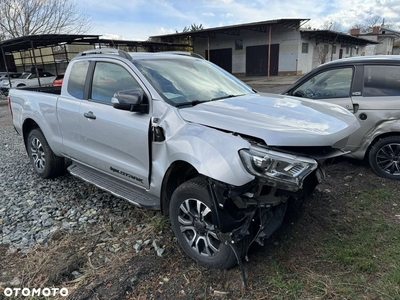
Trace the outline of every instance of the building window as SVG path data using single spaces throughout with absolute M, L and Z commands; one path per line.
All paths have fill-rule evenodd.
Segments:
M 241 39 L 239 40 L 235 40 L 235 50 L 243 50 L 243 40 Z
M 308 43 L 302 43 L 302 53 L 308 53 Z
M 332 53 L 335 54 L 336 54 L 336 48 L 335 44 L 332 48 Z
M 349 47 L 346 47 L 346 54 L 349 54 Z
M 359 53 L 359 49 L 360 48 L 356 47 L 356 55 L 360 54 Z

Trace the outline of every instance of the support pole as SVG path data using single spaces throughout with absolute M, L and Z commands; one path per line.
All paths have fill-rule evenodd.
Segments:
M 207 37 L 208 49 L 208 61 L 210 61 L 210 47 L 209 36 Z
M 272 33 L 272 28 L 270 25 L 269 30 L 269 37 L 268 54 L 268 74 L 267 78 L 269 81 L 270 77 L 270 73 L 271 57 L 271 45 L 272 35 L 271 37 Z
M 33 56 L 34 64 L 37 77 L 39 87 L 41 87 L 40 78 L 39 71 L 38 71 L 36 59 L 34 49 L 34 45 L 32 40 L 30 40 L 31 48 Z
M 11 87 L 11 77 L 10 77 L 8 68 L 5 54 L 3 47 L 1 47 L 1 48 L 3 59 L 5 66 L 5 67 L 7 74 L 10 87 Z

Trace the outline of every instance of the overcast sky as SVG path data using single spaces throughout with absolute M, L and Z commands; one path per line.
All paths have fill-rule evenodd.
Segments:
M 284 0 L 252 0 L 248 1 L 242 0 L 200 0 L 196 1 L 190 0 L 86 0 L 81 2 L 86 12 L 92 18 L 93 28 L 89 33 L 103 35 L 109 38 L 122 38 L 128 40 L 146 40 L 149 36 L 173 33 L 177 30 L 181 31 L 185 26 L 189 26 L 193 23 L 202 24 L 204 28 L 208 28 L 245 23 L 285 18 L 298 18 L 311 19 L 306 25 L 315 28 L 321 28 L 325 21 L 336 21 L 346 30 L 356 23 L 362 23 L 365 18 L 372 15 L 378 15 L 385 18 L 385 23 L 389 22 L 400 26 L 400 0 L 298 0 L 294 1 Z

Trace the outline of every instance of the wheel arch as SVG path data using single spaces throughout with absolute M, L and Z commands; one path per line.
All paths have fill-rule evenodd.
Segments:
M 22 131 L 25 148 L 27 147 L 27 139 L 30 131 L 31 131 L 34 129 L 39 129 L 41 130 L 39 125 L 32 119 L 29 118 L 25 120 L 22 127 Z
M 169 204 L 173 193 L 176 189 L 179 186 L 183 183 L 199 175 L 199 173 L 196 168 L 187 162 L 180 160 L 172 163 L 165 173 L 162 184 L 161 191 L 161 210 L 162 214 L 166 216 L 169 215 Z
M 368 159 L 369 158 L 369 154 L 373 146 L 380 140 L 384 138 L 390 137 L 393 136 L 399 136 L 400 138 L 400 132 L 396 131 L 392 131 L 390 132 L 386 132 L 379 135 L 375 137 L 371 143 L 369 145 L 364 155 L 364 159 Z

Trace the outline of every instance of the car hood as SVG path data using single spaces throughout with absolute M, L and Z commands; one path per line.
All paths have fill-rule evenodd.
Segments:
M 231 132 L 263 139 L 267 145 L 274 146 L 331 146 L 347 137 L 360 127 L 356 118 L 347 110 L 340 106 L 314 100 L 300 99 L 288 96 L 280 95 L 259 93 L 203 103 L 192 107 L 182 108 L 178 111 L 184 120 Z

